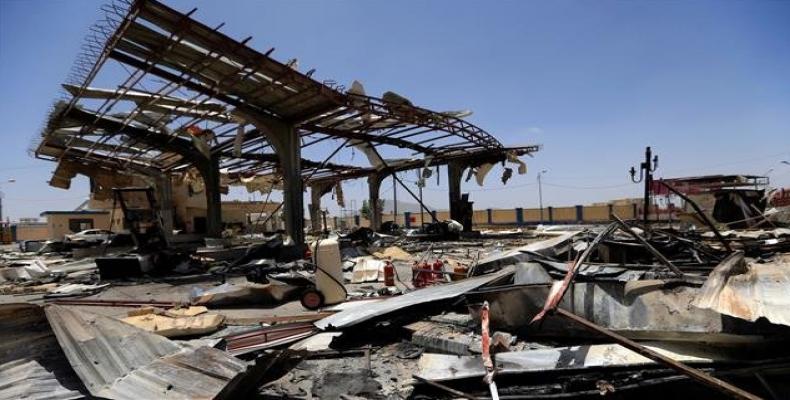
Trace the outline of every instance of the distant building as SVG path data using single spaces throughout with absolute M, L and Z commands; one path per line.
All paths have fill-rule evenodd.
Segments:
M 110 226 L 110 212 L 105 210 L 75 210 L 71 211 L 45 211 L 41 213 L 41 216 L 46 218 L 47 239 L 55 240 L 59 240 L 63 239 L 65 235 L 78 232 L 89 229 L 108 229 Z M 16 240 L 24 240 L 19 238 Z
M 104 193 L 98 194 L 94 191 L 91 196 L 74 210 L 61 211 L 59 210 L 45 211 L 40 216 L 46 218 L 46 239 L 61 240 L 65 235 L 87 229 L 103 229 L 117 232 L 125 229 L 123 212 L 119 204 L 114 201 L 111 194 Z M 269 218 L 266 224 L 261 223 L 273 213 L 278 212 L 279 204 L 273 202 L 251 201 L 223 201 L 222 206 L 222 221 L 225 227 L 241 230 L 252 228 L 256 231 L 271 231 L 284 228 L 282 218 L 275 217 Z M 173 230 L 185 233 L 205 233 L 207 209 L 205 196 L 194 192 L 185 184 L 174 180 L 172 190 L 172 212 Z M 127 200 L 127 207 L 147 207 L 147 200 L 141 196 L 130 196 Z M 132 182 L 145 187 L 143 180 Z M 37 237 L 42 235 L 40 230 Z

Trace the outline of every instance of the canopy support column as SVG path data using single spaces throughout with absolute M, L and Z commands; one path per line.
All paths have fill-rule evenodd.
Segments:
M 315 183 L 310 185 L 311 203 L 309 207 L 311 223 L 311 230 L 314 232 L 318 232 L 322 230 L 321 220 L 322 222 L 321 213 L 321 197 L 331 191 L 332 185 L 327 183 Z
M 292 124 L 267 116 L 259 114 L 252 115 L 244 113 L 237 109 L 236 113 L 252 123 L 265 135 L 278 157 L 280 165 L 279 171 L 283 178 L 283 195 L 284 215 L 286 232 L 291 238 L 296 246 L 303 246 L 305 240 L 304 225 L 304 203 L 303 198 L 304 186 L 301 174 L 301 146 L 299 133 Z
M 201 174 L 204 181 L 206 202 L 207 206 L 206 223 L 206 233 L 207 237 L 217 238 L 221 237 L 222 229 L 221 196 L 219 161 L 219 155 L 212 155 L 209 160 L 203 160 L 196 162 L 196 166 Z
M 385 176 L 377 174 L 368 175 L 368 179 L 369 196 L 368 203 L 370 227 L 373 231 L 377 231 L 381 228 L 382 218 L 382 209 L 379 194 L 381 184 Z
M 461 183 L 463 173 L 467 166 L 460 162 L 455 161 L 447 163 L 448 178 L 450 215 L 450 219 L 457 221 L 463 225 L 464 231 L 468 232 L 472 230 L 472 203 L 468 201 L 468 196 L 462 196 L 461 191 Z

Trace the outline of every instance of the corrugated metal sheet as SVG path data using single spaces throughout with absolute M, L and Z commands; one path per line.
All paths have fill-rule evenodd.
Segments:
M 720 313 L 750 321 L 755 321 L 762 317 L 775 324 L 790 326 L 790 255 L 782 255 L 767 263 L 752 262 L 747 264 L 741 253 L 736 253 L 720 263 L 712 272 L 694 301 L 693 306 L 713 310 Z
M 601 344 L 553 348 L 501 353 L 496 354 L 497 375 L 506 375 L 543 372 L 558 370 L 571 370 L 602 367 L 622 367 L 649 366 L 655 362 L 617 344 Z M 443 381 L 484 376 L 485 372 L 481 356 L 466 356 L 426 353 L 421 356 L 418 365 L 420 377 L 435 381 Z M 675 345 L 671 347 L 659 344 L 648 345 L 650 348 L 676 360 L 686 363 L 709 363 L 726 359 L 719 350 L 706 350 L 697 343 L 683 347 Z
M 79 392 L 64 388 L 53 373 L 47 370 L 36 361 L 19 359 L 0 365 L 0 400 L 15 400 L 19 399 L 36 400 L 64 400 L 81 399 L 85 397 Z
M 206 347 L 187 349 L 166 338 L 129 325 L 112 318 L 96 315 L 63 306 L 51 305 L 45 311 L 56 337 L 73 368 L 93 396 L 114 399 L 146 399 L 165 398 L 169 399 L 226 398 L 235 388 L 247 370 L 248 364 L 217 349 Z
M 513 273 L 513 268 L 508 268 L 496 273 L 467 279 L 449 284 L 434 286 L 418 290 L 399 296 L 392 297 L 382 301 L 368 304 L 364 307 L 355 307 L 338 313 L 318 321 L 314 324 L 320 329 L 336 328 L 340 329 L 355 325 L 386 314 L 417 305 L 432 302 L 454 298 L 505 276 Z
M 31 304 L 2 304 L 0 308 L 0 399 L 63 400 L 81 398 L 88 393 L 71 368 L 50 328 L 43 311 L 39 306 Z

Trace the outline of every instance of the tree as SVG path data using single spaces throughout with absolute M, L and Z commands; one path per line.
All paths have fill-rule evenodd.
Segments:
M 363 200 L 362 205 L 360 209 L 360 214 L 363 218 L 368 219 L 370 219 L 371 214 L 368 200 Z
M 359 211 L 360 211 L 360 215 L 364 218 L 370 220 L 372 215 L 369 202 L 368 200 L 363 200 L 362 205 Z M 378 203 L 378 209 L 382 211 L 384 204 L 384 200 L 379 198 Z

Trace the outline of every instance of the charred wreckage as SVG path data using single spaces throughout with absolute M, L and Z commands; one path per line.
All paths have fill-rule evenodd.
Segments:
M 609 213 L 607 224 L 541 225 L 524 230 L 473 232 L 472 204 L 460 189 L 465 172 L 481 181 L 493 164 L 512 165 L 523 175 L 527 169 L 520 157 L 540 151 L 539 145 L 508 147 L 464 118 L 469 112 L 434 112 L 390 91 L 374 98 L 356 81 L 348 88 L 299 72 L 297 61 L 277 62 L 271 50 L 261 53 L 211 27 L 157 1 L 145 0 L 105 5 L 106 20 L 92 28 L 62 99 L 54 105 L 34 150 L 37 157 L 58 163 L 50 184 L 66 189 L 77 174 L 90 177 L 92 200 L 111 202 L 122 216 L 124 232 L 100 244 L 50 243 L 37 252 L 0 252 L 0 399 L 387 398 L 550 399 L 565 398 L 698 396 L 702 398 L 778 399 L 790 396 L 790 353 L 790 228 L 768 215 L 748 176 L 652 180 L 649 149 L 646 158 L 644 218 Z M 221 194 L 232 184 L 265 193 L 281 189 L 284 231 L 223 235 Z M 322 219 L 321 198 L 352 178 L 368 180 L 371 227 L 330 231 Z M 432 221 L 409 235 L 382 220 L 379 191 L 388 176 L 416 199 Z M 450 217 L 442 222 L 395 173 L 417 169 L 424 180 L 441 166 L 448 170 Z M 180 226 L 172 187 L 184 183 L 206 201 L 205 236 L 175 235 Z M 686 219 L 649 213 L 651 197 L 672 195 L 684 201 Z M 332 161 L 339 151 L 363 152 L 369 165 L 343 165 Z M 305 228 L 303 194 L 308 187 L 311 195 L 309 230 Z M 697 204 L 700 192 L 714 195 L 715 206 Z M 506 168 L 501 180 L 506 184 L 514 169 Z

